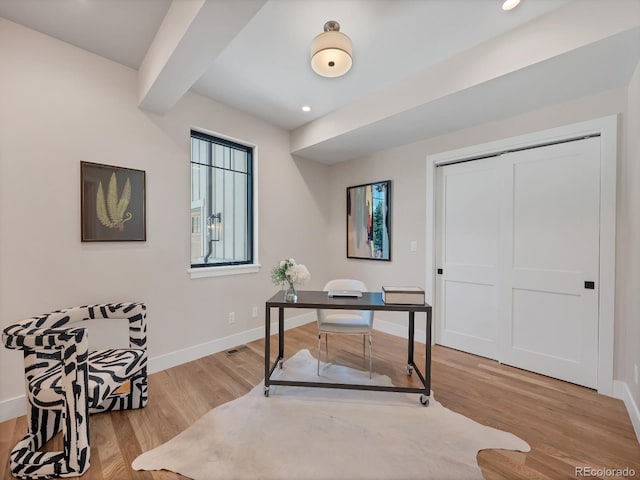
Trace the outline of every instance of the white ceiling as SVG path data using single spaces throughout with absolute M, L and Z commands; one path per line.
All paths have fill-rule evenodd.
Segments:
M 135 69 L 139 67 L 171 3 L 171 0 L 0 0 L 0 16 L 10 20 Z
M 530 0 L 512 12 L 503 12 L 497 0 L 272 0 L 267 2 L 220 55 L 206 73 L 194 86 L 195 91 L 249 111 L 290 130 L 339 108 L 466 49 L 511 29 L 566 2 L 567 0 Z M 323 30 L 324 23 L 329 20 L 339 21 L 342 31 L 351 38 L 354 47 L 354 63 L 351 71 L 342 78 L 328 79 L 317 75 L 309 68 L 310 41 Z M 312 111 L 305 115 L 301 110 L 302 105 L 311 105 Z
M 153 111 L 166 112 L 187 89 L 247 112 L 292 131 L 292 152 L 330 164 L 380 149 L 515 114 L 541 106 L 626 85 L 640 56 L 640 0 L 523 0 L 520 6 L 509 12 L 500 10 L 501 0 L 205 0 L 165 0 L 0 0 L 1 16 L 140 71 L 141 83 L 149 92 L 140 104 Z M 354 45 L 354 68 L 342 78 L 330 79 L 315 75 L 309 65 L 309 44 L 327 20 L 337 20 Z M 526 62 L 514 63 L 505 47 L 519 43 Z M 510 66 L 500 74 L 484 76 L 478 56 L 499 71 L 503 63 Z M 465 85 L 459 74 L 476 80 Z M 301 112 L 302 105 L 311 105 L 311 113 Z M 599 21 L 604 15 L 613 18 L 608 22 Z M 608 3 L 613 13 L 601 9 Z M 490 57 L 501 54 L 506 61 Z

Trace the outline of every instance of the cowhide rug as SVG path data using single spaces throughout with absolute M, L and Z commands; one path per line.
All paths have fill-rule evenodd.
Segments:
M 265 397 L 262 382 L 242 397 L 213 409 L 183 432 L 164 444 L 137 457 L 132 465 L 135 470 L 170 470 L 196 480 L 268 479 L 279 480 L 331 479 L 468 480 L 484 478 L 476 462 L 477 451 L 485 449 L 506 449 L 529 451 L 529 444 L 512 434 L 485 426 L 445 408 L 432 397 L 428 408 L 420 405 L 419 394 L 272 386 L 269 398 Z M 316 380 L 316 360 L 308 350 L 301 350 L 286 361 L 282 370 L 276 369 L 275 375 L 281 378 L 305 380 Z M 388 377 L 376 375 L 370 381 L 368 373 L 341 366 L 323 363 L 319 380 L 346 383 L 371 383 L 392 385 Z

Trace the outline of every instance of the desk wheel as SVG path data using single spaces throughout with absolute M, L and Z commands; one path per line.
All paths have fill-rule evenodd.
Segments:
M 410 376 L 412 375 L 414 369 L 413 365 L 409 364 L 408 364 L 406 368 L 407 375 Z
M 265 397 L 269 397 L 269 395 L 270 387 L 266 386 L 264 388 L 264 395 Z
M 421 394 L 420 397 L 420 402 L 423 406 L 427 406 L 429 405 L 430 397 L 423 394 Z

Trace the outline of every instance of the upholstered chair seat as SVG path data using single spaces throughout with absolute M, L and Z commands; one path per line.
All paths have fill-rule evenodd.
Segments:
M 145 351 L 140 349 L 108 349 L 89 352 L 88 360 L 88 384 L 87 393 L 88 407 L 93 410 L 101 404 L 119 388 L 129 380 L 132 372 L 140 370 L 145 359 Z M 64 398 L 64 389 L 62 385 L 61 362 L 57 361 L 46 367 L 31 372 L 33 376 L 28 383 L 28 400 L 45 408 L 56 408 Z
M 322 332 L 329 333 L 357 334 L 368 335 L 371 331 L 371 322 L 370 318 L 361 315 L 357 313 L 328 313 L 324 315 L 321 327 Z M 338 309 L 332 312 L 340 312 Z

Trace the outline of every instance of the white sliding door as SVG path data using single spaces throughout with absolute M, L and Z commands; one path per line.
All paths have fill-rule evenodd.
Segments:
M 437 267 L 442 269 L 436 280 L 440 308 L 436 310 L 439 339 L 445 345 L 490 358 L 498 358 L 498 319 L 500 218 L 500 194 L 502 190 L 497 157 L 477 162 L 462 163 L 439 168 L 437 182 L 439 203 L 436 214 L 438 236 L 436 241 L 441 252 L 441 260 Z
M 511 365 L 590 387 L 597 387 L 600 171 L 600 138 L 590 138 L 509 153 L 492 158 L 439 167 L 437 172 L 436 249 L 437 266 L 443 273 L 436 276 L 436 291 L 439 308 L 436 313 L 438 343 L 491 358 Z
M 597 387 L 599 239 L 600 139 L 592 138 L 503 155 L 511 173 L 509 200 L 506 204 L 505 229 L 511 237 L 504 255 L 508 263 L 502 283 L 504 316 L 501 361 L 505 363 L 590 387 Z

